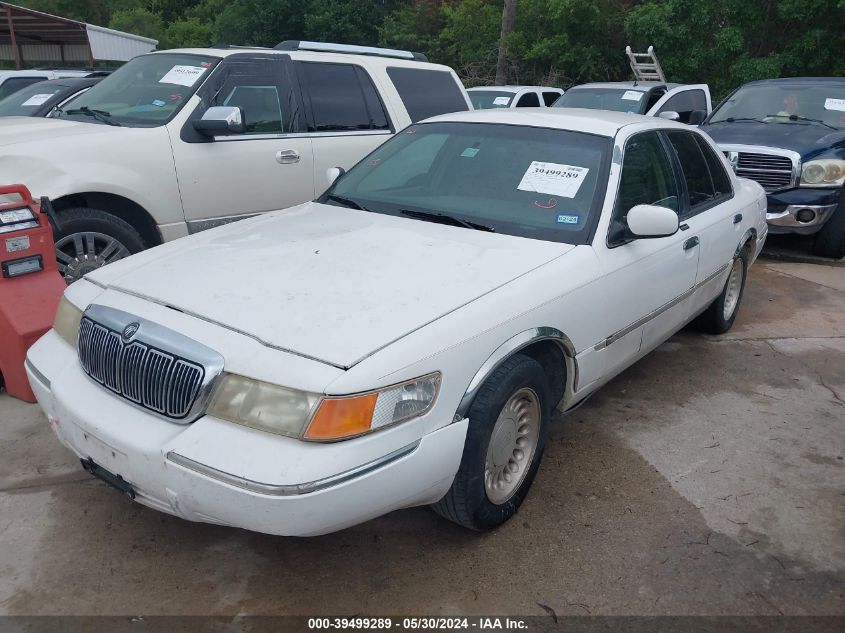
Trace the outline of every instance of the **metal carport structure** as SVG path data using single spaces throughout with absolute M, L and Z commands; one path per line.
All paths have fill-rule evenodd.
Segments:
M 0 1 L 0 62 L 13 61 L 16 68 L 22 68 L 26 65 L 53 66 L 94 65 L 95 61 L 126 61 L 137 55 L 155 50 L 157 40 L 60 17 Z

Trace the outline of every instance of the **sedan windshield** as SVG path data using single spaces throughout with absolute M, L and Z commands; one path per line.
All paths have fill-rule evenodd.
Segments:
M 169 121 L 198 88 L 219 58 L 189 54 L 166 53 L 145 55 L 134 58 L 112 74 L 70 103 L 61 114 L 61 118 L 90 122 L 135 127 L 149 127 L 161 125 Z
M 379 148 L 339 180 L 320 200 L 326 203 L 461 227 L 467 230 L 483 230 L 537 239 L 575 244 L 586 243 L 597 218 L 605 191 L 607 166 L 611 139 L 574 131 L 488 123 L 440 122 L 415 125 L 405 130 Z
M 722 103 L 712 114 L 709 123 L 754 120 L 766 123 L 780 123 L 810 125 L 816 124 L 841 128 L 845 127 L 845 82 L 774 82 L 748 85 L 739 89 Z
M 0 100 L 0 116 L 30 116 L 42 105 L 67 88 L 50 82 L 38 82 L 12 94 L 4 99 Z
M 492 90 L 469 90 L 468 94 L 474 109 L 508 108 L 515 94 L 511 92 Z
M 646 102 L 644 91 L 624 88 L 600 88 L 574 87 L 566 92 L 554 103 L 552 107 L 566 107 L 605 110 L 615 111 L 639 114 L 643 114 L 643 108 Z

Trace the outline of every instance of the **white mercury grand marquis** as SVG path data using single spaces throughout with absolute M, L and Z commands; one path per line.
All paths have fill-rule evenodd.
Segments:
M 736 177 L 708 135 L 679 123 L 637 115 L 570 109 L 473 111 L 436 117 L 405 129 L 347 172 L 328 170 L 335 182 L 317 201 L 204 232 L 149 250 L 93 272 L 67 289 L 52 329 L 30 349 L 26 365 L 32 385 L 54 431 L 87 470 L 142 504 L 184 518 L 282 535 L 314 535 L 334 531 L 400 508 L 430 503 L 442 516 L 479 531 L 496 527 L 517 512 L 538 470 L 553 408 L 567 411 L 694 318 L 709 333 L 730 329 L 742 297 L 747 269 L 759 254 L 766 236 L 766 196 L 758 184 Z

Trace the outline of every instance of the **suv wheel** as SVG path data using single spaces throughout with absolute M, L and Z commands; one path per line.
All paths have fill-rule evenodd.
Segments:
M 845 257 L 845 198 L 843 198 L 831 217 L 827 221 L 816 235 L 813 248 L 813 253 L 818 256 L 839 259 Z
M 433 508 L 440 515 L 467 528 L 482 531 L 497 527 L 513 516 L 525 498 L 537 472 L 544 450 L 550 406 L 549 388 L 543 368 L 532 358 L 517 354 L 498 367 L 484 384 L 473 402 L 469 412 L 469 424 L 461 463 L 450 490 Z
M 60 272 L 68 284 L 75 282 L 89 272 L 130 255 L 144 250 L 145 246 L 141 237 L 133 227 L 123 220 L 101 210 L 84 207 L 62 210 L 58 215 L 59 224 L 54 233 L 56 255 Z

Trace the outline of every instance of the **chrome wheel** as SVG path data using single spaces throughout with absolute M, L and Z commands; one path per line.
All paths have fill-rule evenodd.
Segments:
M 117 239 L 109 235 L 96 232 L 82 232 L 72 234 L 59 239 L 55 244 L 55 248 L 59 271 L 68 284 L 75 282 L 89 272 L 130 255 L 130 251 Z
M 494 425 L 487 451 L 485 463 L 485 489 L 488 499 L 496 505 L 504 504 L 516 493 L 529 471 L 538 444 L 541 420 L 541 409 L 538 395 L 530 388 L 522 388 L 512 395 L 502 409 Z
M 744 272 L 743 269 L 743 263 L 740 258 L 736 258 L 733 263 L 725 289 L 725 296 L 723 304 L 723 317 L 725 321 L 729 321 L 737 307 L 740 295 L 742 289 Z

